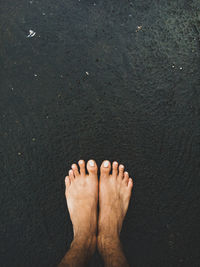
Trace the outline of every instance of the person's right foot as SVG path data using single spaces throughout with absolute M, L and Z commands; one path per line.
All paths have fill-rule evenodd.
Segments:
M 129 176 L 128 172 L 124 172 L 124 166 L 122 165 L 119 166 L 119 174 L 118 171 L 118 164 L 115 160 L 113 163 L 112 174 L 110 174 L 111 167 L 111 163 L 107 160 L 102 163 L 100 170 L 99 193 L 99 208 L 98 231 L 98 238 L 102 240 L 103 239 L 113 239 L 117 238 L 118 240 L 121 230 L 123 221 L 127 211 L 131 195 L 133 184 L 133 180 Z M 105 163 L 107 163 L 107 168 L 106 166 Z

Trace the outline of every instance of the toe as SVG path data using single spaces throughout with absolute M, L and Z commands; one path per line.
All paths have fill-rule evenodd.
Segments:
M 97 165 L 95 161 L 91 159 L 91 161 L 90 159 L 87 163 L 87 169 L 89 174 L 93 174 L 97 175 L 97 168 L 98 170 Z
M 123 179 L 124 173 L 124 165 L 120 164 L 119 169 L 119 173 L 118 177 L 121 179 Z
M 85 165 L 85 161 L 83 160 L 79 160 L 78 165 L 79 163 L 80 171 L 81 175 L 85 176 L 86 174 Z
M 71 183 L 69 176 L 66 176 L 65 179 L 65 183 L 66 189 L 67 191 Z
M 118 162 L 114 161 L 112 165 L 112 175 L 117 176 L 118 174 Z
M 128 172 L 124 172 L 124 176 L 123 181 L 126 185 L 128 185 L 129 177 L 129 176 Z
M 111 165 L 110 161 L 106 160 L 102 162 L 100 170 L 101 170 L 101 175 L 109 175 L 111 169 Z
M 130 177 L 128 181 L 128 186 L 130 189 L 130 191 L 133 187 L 133 181 Z
M 80 174 L 78 169 L 77 164 L 72 164 L 71 168 L 72 168 L 75 176 L 79 176 Z
M 69 176 L 72 182 L 73 179 L 74 181 L 74 177 L 75 179 L 74 173 L 72 169 L 70 170 L 69 171 Z

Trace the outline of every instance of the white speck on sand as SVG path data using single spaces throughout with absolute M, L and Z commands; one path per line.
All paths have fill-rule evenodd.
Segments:
M 89 72 L 86 72 L 87 75 L 89 75 Z
M 60 75 L 61 78 L 63 78 L 63 75 Z
M 11 90 L 13 91 L 14 89 L 12 86 Z
M 32 31 L 34 30 L 29 30 L 29 36 L 28 34 L 27 38 L 34 37 L 36 33 L 37 32 Z
M 45 16 L 47 14 L 43 12 L 42 15 Z
M 18 152 L 18 155 L 21 155 L 21 152 Z
M 172 68 L 175 68 L 175 65 L 172 65 Z
M 92 4 L 95 6 L 96 6 L 96 3 Z
M 129 17 L 132 17 L 132 14 L 129 14 Z
M 35 77 L 37 77 L 37 74 L 34 74 Z
M 180 71 L 181 70 L 184 68 L 180 67 Z
M 36 138 L 32 138 L 33 143 L 35 140 L 36 142 Z
M 137 27 L 136 32 L 140 31 L 142 29 L 142 25 L 138 26 Z

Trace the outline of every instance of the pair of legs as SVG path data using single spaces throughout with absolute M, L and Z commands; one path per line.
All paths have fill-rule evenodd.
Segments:
M 99 252 L 103 259 L 106 267 L 127 267 L 129 266 L 122 249 L 120 241 L 120 234 L 123 221 L 127 211 L 131 195 L 133 185 L 133 181 L 129 176 L 128 172 L 124 172 L 124 166 L 122 165 L 118 166 L 118 162 L 114 161 L 112 165 L 112 173 L 110 174 L 111 168 L 111 164 L 107 159 L 102 163 L 100 169 L 100 178 L 99 182 L 97 174 L 98 168 L 96 162 L 93 160 L 89 160 L 86 165 L 89 174 L 86 174 L 85 164 L 84 160 L 79 160 L 80 172 L 76 164 L 72 164 L 72 168 L 69 172 L 69 176 L 66 176 L 65 181 L 65 194 L 68 208 L 73 227 L 74 237 L 69 250 L 64 257 L 58 267 L 78 267 L 87 266 L 87 263 L 97 247 Z M 99 214 L 97 214 L 97 206 L 99 203 Z

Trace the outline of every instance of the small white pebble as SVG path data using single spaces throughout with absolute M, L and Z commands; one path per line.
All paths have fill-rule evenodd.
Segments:
M 132 17 L 132 14 L 129 14 L 129 17 Z
M 37 77 L 37 74 L 34 74 L 35 77 Z
M 43 12 L 42 15 L 45 16 L 47 14 Z
M 172 68 L 175 68 L 174 64 L 173 66 L 172 64 Z
M 11 90 L 13 91 L 14 89 L 12 86 Z
M 87 75 L 89 75 L 89 72 L 86 72 Z
M 136 32 L 140 31 L 142 29 L 142 25 L 138 26 L 137 27 Z
M 34 35 L 37 33 L 32 30 L 29 30 L 29 36 L 28 34 L 27 38 L 32 37 L 36 36 Z
M 184 68 L 180 67 L 180 71 L 181 70 Z
M 96 3 L 92 4 L 95 6 L 96 6 Z

